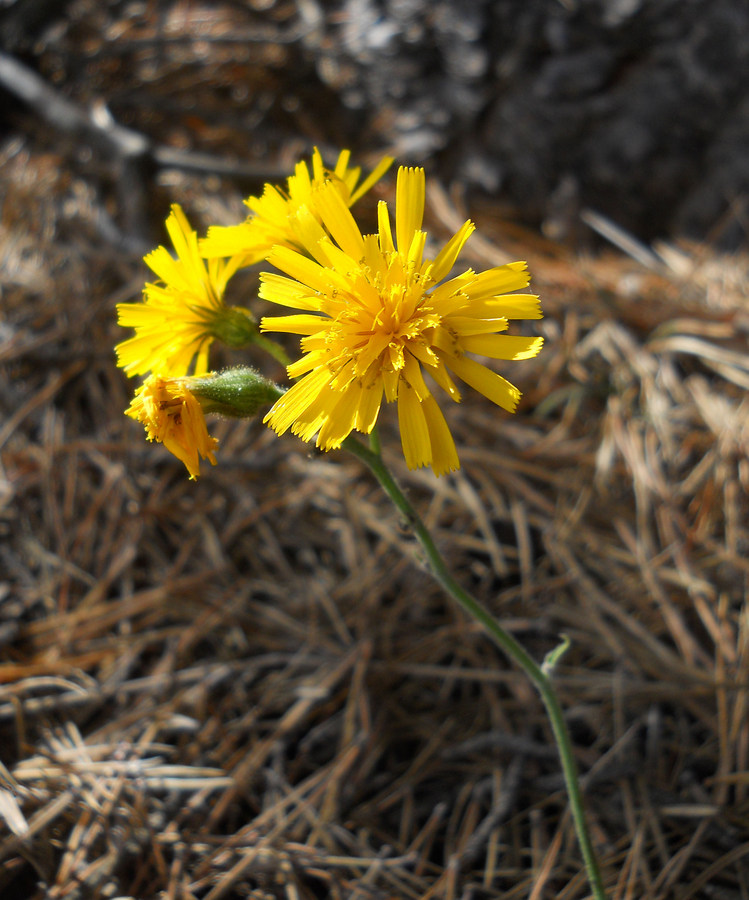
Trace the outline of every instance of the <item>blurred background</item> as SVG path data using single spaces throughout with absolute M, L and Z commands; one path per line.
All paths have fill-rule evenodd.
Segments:
M 582 239 L 579 212 L 589 206 L 645 240 L 679 233 L 733 247 L 746 238 L 746 196 L 749 185 L 749 8 L 732 0 L 478 0 L 339 0 L 256 0 L 244 3 L 88 2 L 8 0 L 0 13 L 0 44 L 105 127 L 109 119 L 142 135 L 146 142 L 138 151 L 142 191 L 164 178 L 170 159 L 155 152 L 162 148 L 220 157 L 213 168 L 205 161 L 204 174 L 220 175 L 223 166 L 234 164 L 236 175 L 280 171 L 312 144 L 370 154 L 387 149 L 405 163 L 425 163 L 446 183 L 498 202 L 504 215 L 539 226 L 556 239 Z M 50 105 L 36 122 L 49 141 L 101 185 L 115 179 L 111 149 L 88 161 L 80 157 L 95 150 L 76 142 L 60 147 L 62 120 L 50 132 Z M 17 80 L 5 78 L 4 128 L 30 123 Z

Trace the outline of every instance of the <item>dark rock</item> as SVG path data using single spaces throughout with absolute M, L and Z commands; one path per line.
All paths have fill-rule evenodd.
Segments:
M 574 185 L 575 204 L 594 207 L 644 239 L 681 230 L 703 238 L 735 209 L 749 183 L 747 104 L 749 95 L 749 4 L 732 0 L 632 0 L 431 0 L 346 0 L 326 13 L 327 44 L 311 50 L 322 58 L 333 55 L 348 75 L 344 84 L 330 83 L 344 102 L 370 117 L 370 133 L 395 146 L 397 153 L 418 162 L 439 153 L 445 175 L 501 193 L 526 219 L 539 222 L 558 212 L 560 185 Z

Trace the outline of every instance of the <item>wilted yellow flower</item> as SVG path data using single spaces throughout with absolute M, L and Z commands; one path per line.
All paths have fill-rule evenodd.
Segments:
M 315 148 L 312 155 L 312 176 L 304 160 L 296 165 L 294 174 L 287 179 L 287 190 L 266 183 L 262 196 L 250 196 L 244 203 L 253 213 L 244 223 L 234 226 L 215 226 L 210 228 L 207 236 L 200 244 L 202 254 L 206 257 L 241 257 L 241 265 L 251 265 L 265 258 L 275 244 L 303 250 L 303 244 L 296 232 L 295 212 L 304 205 L 315 215 L 314 199 L 316 188 L 327 181 L 332 183 L 346 205 L 350 207 L 382 177 L 392 163 L 392 157 L 384 157 L 366 179 L 357 187 L 361 172 L 359 167 L 349 168 L 350 150 L 341 151 L 333 171 L 324 167 L 319 151 Z
M 128 375 L 141 375 L 151 371 L 174 377 L 187 374 L 195 359 L 195 374 L 207 373 L 209 346 L 216 336 L 238 344 L 247 343 L 255 325 L 244 310 L 225 307 L 223 298 L 227 282 L 237 269 L 240 261 L 236 259 L 212 259 L 206 262 L 199 254 L 197 237 L 180 207 L 174 204 L 165 224 L 177 255 L 176 260 L 165 247 L 160 246 L 145 257 L 145 262 L 160 279 L 159 283 L 148 283 L 144 290 L 144 302 L 117 304 L 118 321 L 121 326 L 136 328 L 135 336 L 118 344 L 116 348 L 118 363 Z
M 397 402 L 402 445 L 409 468 L 430 465 L 438 476 L 460 466 L 450 430 L 424 378 L 424 372 L 456 402 L 461 398 L 451 375 L 456 376 L 505 410 L 514 411 L 520 396 L 518 389 L 470 355 L 513 361 L 537 355 L 543 338 L 503 335 L 511 319 L 541 319 L 539 300 L 534 294 L 507 294 L 529 284 L 525 262 L 515 262 L 476 274 L 472 269 L 445 281 L 475 225 L 467 221 L 432 261 L 422 258 L 427 234 L 421 229 L 425 194 L 424 169 L 402 168 L 398 171 L 394 241 L 386 202 L 378 206 L 379 234 L 363 236 L 339 192 L 329 183 L 317 189 L 313 205 L 322 222 L 307 208 L 300 209 L 296 223 L 307 255 L 277 245 L 267 260 L 289 276 L 264 273 L 261 277 L 260 297 L 305 313 L 261 320 L 261 329 L 300 334 L 303 357 L 288 368 L 289 377 L 300 379 L 276 402 L 265 420 L 279 435 L 289 429 L 306 441 L 317 435 L 317 446 L 326 450 L 338 447 L 353 429 L 369 434 L 376 423 L 382 400 Z
M 212 465 L 216 464 L 214 452 L 219 442 L 208 434 L 205 417 L 200 403 L 190 390 L 191 378 L 166 378 L 155 374 L 150 376 L 138 390 L 126 414 L 142 423 L 145 427 L 148 440 L 161 442 L 170 452 L 184 463 L 192 480 L 199 476 L 199 458 L 208 459 Z

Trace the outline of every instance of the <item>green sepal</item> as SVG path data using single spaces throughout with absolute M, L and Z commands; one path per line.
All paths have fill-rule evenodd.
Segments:
M 210 330 L 212 336 L 232 349 L 241 349 L 254 343 L 259 333 L 259 326 L 249 311 L 241 307 L 235 306 L 231 307 L 222 307 L 211 321 Z

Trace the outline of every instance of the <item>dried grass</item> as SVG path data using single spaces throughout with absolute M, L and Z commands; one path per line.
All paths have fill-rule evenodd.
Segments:
M 549 727 L 533 690 L 478 629 L 450 604 L 419 565 L 414 543 L 367 474 L 343 455 L 318 456 L 292 438 L 279 440 L 258 423 L 219 423 L 220 463 L 192 485 L 180 465 L 121 415 L 131 388 L 113 363 L 114 302 L 138 295 L 145 267 L 102 237 L 97 192 L 37 136 L 6 139 L 2 151 L 0 406 L 0 818 L 0 892 L 9 897 L 318 898 L 581 898 L 587 895 Z M 528 257 L 547 312 L 543 355 L 512 370 L 526 397 L 516 418 L 497 413 L 475 396 L 449 411 L 465 468 L 449 480 L 407 471 L 397 457 L 394 422 L 383 424 L 383 444 L 460 580 L 482 598 L 539 659 L 566 633 L 573 643 L 558 672 L 610 898 L 749 897 L 749 729 L 747 722 L 749 539 L 749 308 L 746 257 L 717 257 L 704 247 L 660 246 L 654 268 L 614 251 L 586 259 L 499 222 L 487 212 L 477 217 L 484 241 L 474 245 L 475 265 Z M 195 177 L 171 175 L 168 192 L 191 209 L 201 209 L 202 183 Z M 429 223 L 440 233 L 457 213 L 435 186 Z M 227 206 L 238 206 L 238 190 L 222 186 Z

